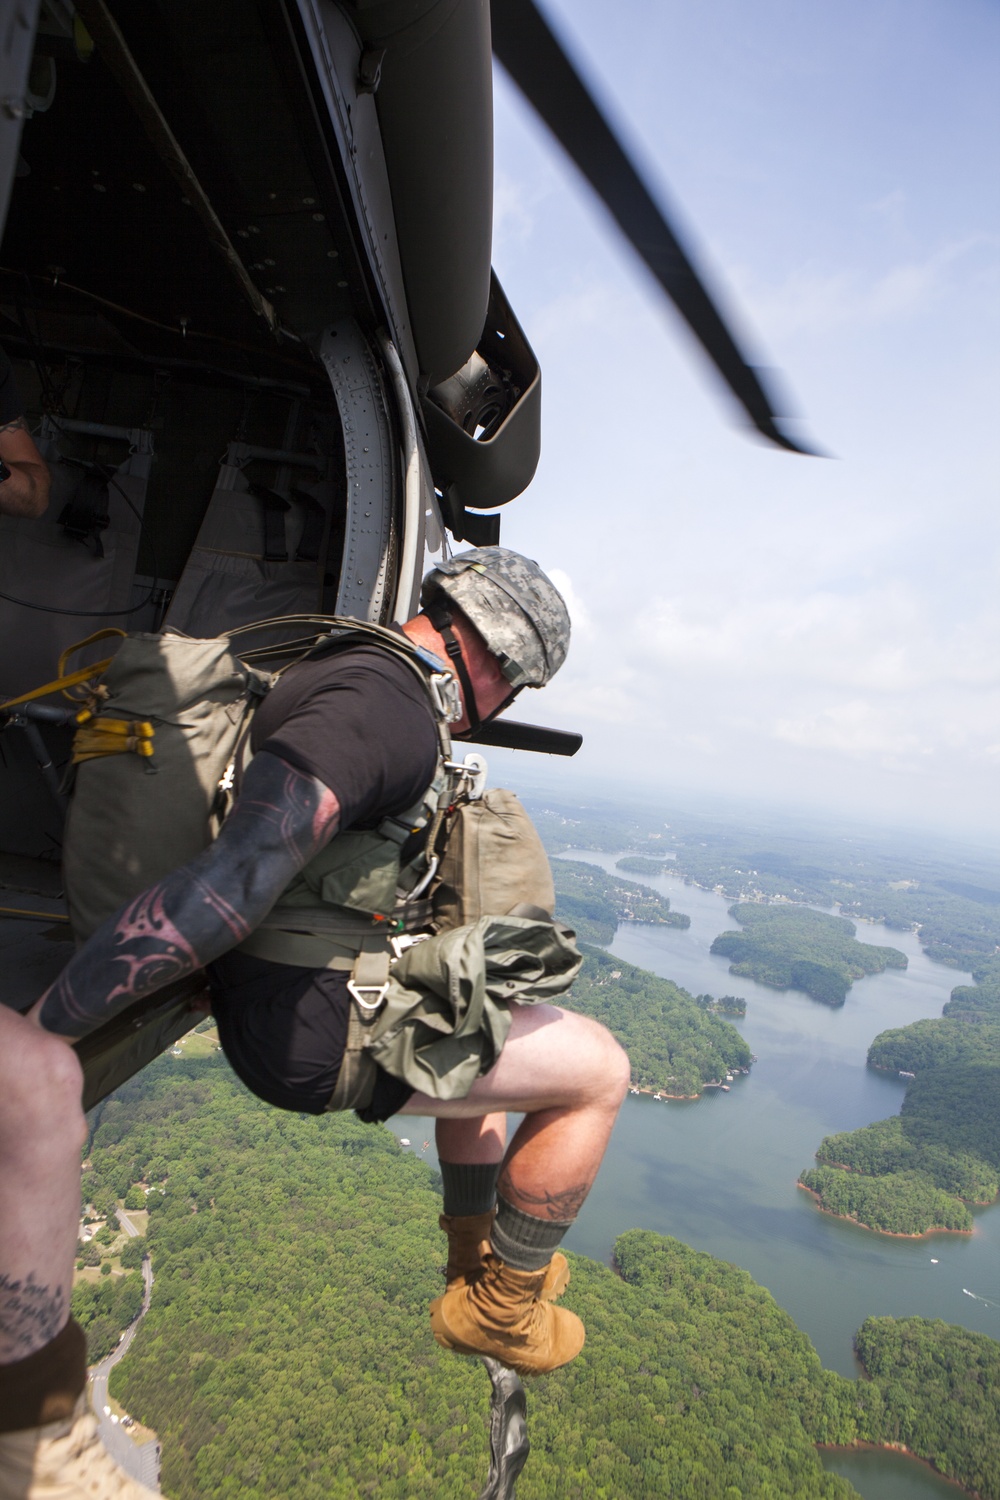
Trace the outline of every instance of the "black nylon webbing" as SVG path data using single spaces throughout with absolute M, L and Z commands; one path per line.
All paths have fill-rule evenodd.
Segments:
M 264 561 L 288 562 L 287 541 L 285 531 L 285 515 L 290 508 L 289 502 L 275 492 L 263 486 L 254 484 L 250 488 L 252 494 L 263 502 L 264 537 Z

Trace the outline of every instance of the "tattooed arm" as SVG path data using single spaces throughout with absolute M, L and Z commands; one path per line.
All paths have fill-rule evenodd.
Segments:
M 49 470 L 29 433 L 24 417 L 19 416 L 0 426 L 0 457 L 11 471 L 8 479 L 0 483 L 0 513 L 23 517 L 38 517 L 44 513 L 48 505 L 50 484 Z
M 336 834 L 340 807 L 334 794 L 319 780 L 297 770 L 275 755 L 263 751 L 250 762 L 239 798 L 214 845 L 125 906 L 93 934 L 30 1013 L 40 1026 L 69 1038 L 80 1038 L 130 1003 L 202 967 L 242 941 L 262 921 L 295 874 Z

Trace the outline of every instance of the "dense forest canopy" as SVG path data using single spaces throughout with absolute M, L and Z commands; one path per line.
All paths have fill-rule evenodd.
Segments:
M 868 1049 L 868 1061 L 872 1066 L 882 1069 L 921 1073 L 928 1068 L 979 1061 L 1000 1062 L 1000 1019 L 967 1025 L 958 1016 L 946 1016 L 921 1020 L 902 1028 L 889 1029 L 879 1034 Z
M 856 1351 L 879 1394 L 892 1390 L 892 1410 L 870 1411 L 868 1422 L 882 1434 L 882 1441 L 898 1441 L 929 1459 L 942 1473 L 955 1477 L 986 1500 L 1000 1495 L 1000 1342 L 940 1320 L 879 1318 L 867 1318 L 855 1338 Z
M 111 1382 L 114 1395 L 160 1435 L 164 1448 L 163 1490 L 173 1500 L 238 1494 L 246 1500 L 348 1500 L 358 1496 L 465 1500 L 484 1483 L 488 1455 L 487 1380 L 480 1365 L 440 1351 L 430 1335 L 426 1307 L 439 1288 L 444 1246 L 436 1221 L 441 1205 L 428 1167 L 400 1149 L 388 1131 L 343 1116 L 303 1117 L 272 1110 L 242 1090 L 219 1057 L 195 1061 L 165 1058 L 123 1088 L 99 1113 L 91 1159 L 108 1180 L 138 1172 L 152 1191 L 149 1238 L 156 1274 L 152 1308 Z M 748 1273 L 669 1239 L 636 1229 L 617 1239 L 618 1273 L 575 1255 L 567 1301 L 588 1325 L 588 1344 L 573 1365 L 528 1385 L 532 1455 L 518 1486 L 519 1500 L 639 1500 L 670 1493 L 712 1500 L 848 1497 L 848 1481 L 822 1471 L 814 1444 L 902 1440 L 963 1481 L 992 1473 L 998 1462 L 1000 1423 L 989 1424 L 996 1385 L 973 1389 L 978 1371 L 992 1372 L 1000 1346 L 937 1323 L 917 1328 L 937 1380 L 964 1412 L 959 1436 L 940 1446 L 940 1413 L 922 1407 L 905 1362 L 893 1359 L 890 1325 L 866 1341 L 874 1379 L 858 1383 L 823 1369 L 807 1338 Z
M 691 926 L 688 915 L 671 911 L 669 899 L 646 886 L 620 879 L 591 864 L 555 858 L 552 863 L 557 899 L 556 916 L 574 929 L 581 941 L 606 944 L 611 942 L 620 921 L 630 921 L 684 928 Z
M 1000 1020 L 1000 954 L 994 957 L 973 964 L 971 972 L 976 983 L 972 986 L 959 986 L 954 989 L 944 1008 L 944 1015 L 971 1020 Z
M 888 967 L 906 968 L 907 957 L 896 949 L 858 943 L 854 923 L 803 907 L 741 903 L 730 908 L 729 915 L 742 924 L 743 930 L 724 932 L 713 941 L 710 952 L 730 958 L 730 972 L 782 989 L 796 988 L 831 1006 L 842 1004 L 853 981 L 867 974 L 879 973 Z

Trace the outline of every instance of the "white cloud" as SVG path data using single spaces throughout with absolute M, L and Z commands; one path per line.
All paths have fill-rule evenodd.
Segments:
M 773 338 L 804 332 L 815 334 L 912 318 L 963 279 L 981 274 L 978 266 L 971 262 L 975 252 L 989 250 L 995 254 L 997 240 L 992 236 L 976 234 L 945 244 L 920 259 L 904 261 L 873 274 L 857 269 L 829 271 L 814 263 L 796 267 L 780 286 L 764 287 L 743 269 L 735 268 L 730 274 L 753 311 L 756 322 Z
M 549 577 L 564 599 L 569 613 L 574 636 L 586 639 L 594 634 L 591 616 L 568 574 L 562 568 L 553 568 L 548 570 Z
M 802 749 L 834 751 L 854 757 L 874 757 L 882 764 L 900 762 L 916 755 L 930 755 L 932 750 L 915 731 L 901 728 L 884 706 L 861 699 L 855 699 L 803 717 L 778 719 L 773 727 L 773 737 Z

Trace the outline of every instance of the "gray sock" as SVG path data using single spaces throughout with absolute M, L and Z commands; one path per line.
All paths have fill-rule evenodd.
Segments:
M 522 1212 L 500 1195 L 497 1199 L 497 1214 L 491 1234 L 491 1248 L 500 1260 L 515 1269 L 526 1271 L 536 1271 L 547 1265 L 556 1249 L 574 1221 L 558 1221 L 537 1218 Z
M 445 1215 L 460 1217 L 477 1215 L 489 1212 L 496 1202 L 496 1185 L 499 1174 L 501 1163 L 471 1164 L 451 1163 L 439 1159 L 439 1167 L 442 1177 Z

